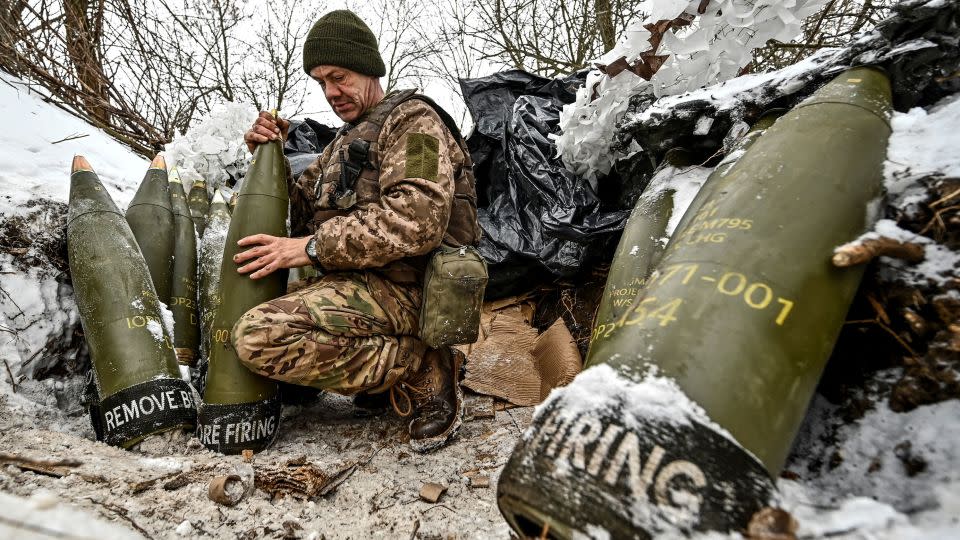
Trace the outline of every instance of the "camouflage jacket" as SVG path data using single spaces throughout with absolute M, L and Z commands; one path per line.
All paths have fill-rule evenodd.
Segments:
M 310 165 L 296 181 L 288 177 L 291 206 L 291 235 L 296 237 L 314 234 L 317 238 L 317 255 L 324 270 L 342 270 L 377 268 L 389 279 L 401 282 L 419 281 L 425 261 L 425 256 L 441 244 L 454 205 L 455 179 L 462 167 L 470 166 L 469 158 L 432 107 L 419 99 L 410 99 L 401 103 L 386 117 L 375 143 L 371 144 L 370 159 L 380 165 L 374 181 L 362 177 L 356 184 L 356 203 L 348 209 L 339 209 L 334 199 L 343 159 L 353 130 L 369 129 L 365 122 L 374 112 L 369 112 L 353 126 L 347 124 L 316 161 Z

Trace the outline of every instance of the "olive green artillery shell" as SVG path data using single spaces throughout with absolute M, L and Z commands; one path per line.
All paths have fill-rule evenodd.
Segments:
M 191 215 L 196 229 L 198 238 L 202 238 L 207 222 L 207 216 L 210 205 L 205 180 L 199 180 L 194 182 L 190 190 L 187 203 Z
M 179 427 L 192 427 L 195 413 L 188 385 L 179 379 L 179 372 L 170 336 L 163 323 L 160 305 L 146 264 L 131 229 L 96 175 L 83 160 L 86 168 L 79 168 L 72 174 L 67 233 L 69 263 L 75 296 L 91 358 L 98 397 L 104 401 L 108 443 L 128 447 L 150 434 Z M 157 407 L 137 409 L 143 418 L 127 418 L 127 425 L 117 425 L 118 419 L 110 401 L 119 399 L 126 404 L 125 391 L 135 388 L 176 390 L 175 394 L 160 397 Z M 152 394 L 138 391 L 137 395 L 142 398 Z
M 728 172 L 743 155 L 763 134 L 769 128 L 787 111 L 783 109 L 772 109 L 762 114 L 745 134 L 734 141 L 723 160 L 719 163 L 689 205 L 674 231 L 680 231 L 685 229 L 698 213 L 699 208 L 703 205 L 706 200 L 712 197 L 715 190 L 725 185 Z M 673 240 L 666 245 L 668 250 Z
M 590 362 L 603 362 L 628 345 L 644 344 L 640 358 L 630 365 L 654 364 L 678 382 L 682 390 L 764 464 L 772 476 L 778 476 L 861 279 L 863 268 L 836 269 L 830 261 L 835 247 L 855 238 L 871 226 L 869 210 L 878 200 L 888 137 L 891 96 L 889 81 L 881 71 L 861 67 L 842 74 L 772 125 L 712 189 L 711 194 L 684 229 L 676 231 L 656 273 L 612 337 L 597 345 Z M 609 363 L 625 365 L 624 356 Z
M 168 176 L 164 165 L 151 165 L 126 211 L 126 218 L 147 263 L 156 291 L 161 302 L 169 304 L 171 292 L 173 264 L 173 216 L 170 204 Z
M 201 334 L 201 356 L 204 360 L 209 358 L 211 331 L 214 316 L 220 301 L 219 292 L 220 274 L 226 237 L 231 219 L 226 203 L 221 194 L 216 192 L 206 218 L 207 227 L 206 233 L 201 240 L 199 254 L 200 306 Z
M 678 148 L 667 153 L 664 161 L 655 173 L 649 185 L 639 198 L 627 222 L 612 261 L 601 300 L 594 321 L 591 340 L 613 331 L 617 322 L 643 288 L 650 273 L 660 260 L 668 243 L 663 239 L 674 210 L 673 203 L 674 191 L 670 189 L 656 189 L 660 180 L 672 177 L 691 164 L 691 156 Z M 723 177 L 736 160 L 783 112 L 779 110 L 764 115 L 741 137 L 736 141 L 728 152 L 728 157 L 716 167 L 688 207 L 674 230 L 682 230 L 696 212 L 692 210 L 701 206 L 713 182 Z
M 689 156 L 685 152 L 671 150 L 665 160 L 654 174 L 649 184 L 638 199 L 625 226 L 608 273 L 604 291 L 594 319 L 594 336 L 601 334 L 617 320 L 642 287 L 649 273 L 659 260 L 665 246 L 665 232 L 674 209 L 674 190 L 660 188 L 661 184 L 690 164 Z
M 287 236 L 286 226 L 288 207 L 285 166 L 280 140 L 258 146 L 242 185 L 227 235 L 220 274 L 220 301 L 211 330 L 211 348 L 204 400 L 198 419 L 198 437 L 207 447 L 226 453 L 238 453 L 245 448 L 260 449 L 266 447 L 277 433 L 280 409 L 276 382 L 255 374 L 240 363 L 230 338 L 234 325 L 244 313 L 255 306 L 283 295 L 286 288 L 287 270 L 277 271 L 257 281 L 237 272 L 238 266 L 233 261 L 233 256 L 242 250 L 236 243 L 242 238 L 259 233 L 275 236 Z M 238 427 L 233 427 L 233 441 L 229 440 L 229 429 L 250 413 L 253 437 L 236 435 Z
M 552 425 L 552 409 L 541 411 L 505 466 L 498 488 L 498 503 L 507 520 L 521 533 L 549 523 L 552 537 L 564 538 L 593 526 L 603 527 L 615 537 L 650 538 L 660 534 L 646 517 L 662 510 L 658 493 L 685 492 L 679 500 L 697 500 L 692 531 L 743 529 L 752 511 L 766 505 L 772 481 L 779 473 L 862 276 L 863 268 L 835 268 L 831 262 L 834 247 L 852 240 L 868 228 L 879 194 L 889 129 L 891 91 L 887 77 L 873 68 L 857 68 L 845 72 L 768 128 L 719 181 L 710 181 L 710 195 L 683 227 L 677 229 L 655 271 L 614 330 L 594 339 L 586 367 L 609 364 L 624 378 L 636 380 L 652 367 L 670 379 L 719 426 L 660 424 L 624 410 L 599 411 L 601 438 L 570 424 Z M 552 429 L 557 441 L 588 457 L 591 464 L 575 483 L 561 484 L 550 477 L 556 466 L 535 442 Z M 688 478 L 657 491 L 654 466 L 682 462 Z M 615 469 L 625 459 L 634 465 Z M 634 447 L 623 443 L 634 436 Z
M 505 465 L 498 482 L 497 500 L 500 511 L 520 538 L 539 538 L 546 527 L 548 538 L 587 538 L 593 527 L 604 529 L 613 539 L 681 538 L 686 531 L 725 530 L 741 528 L 768 498 L 773 486 L 765 470 L 733 440 L 691 417 L 687 422 L 671 420 L 669 412 L 651 416 L 638 415 L 634 405 L 643 397 L 618 385 L 611 385 L 605 395 L 600 396 L 595 386 L 588 389 L 587 398 L 576 380 L 542 405 Z M 602 400 L 602 406 L 583 412 L 583 400 Z M 685 458 L 701 453 L 696 463 Z M 665 408 L 658 403 L 652 409 Z M 745 495 L 756 498 L 742 500 Z
M 187 207 L 185 194 L 178 175 L 170 180 L 170 192 L 171 204 L 174 216 L 174 262 L 171 298 L 169 306 L 174 318 L 174 345 L 178 361 L 182 365 L 195 366 L 198 358 L 200 337 L 199 316 L 197 306 L 197 253 L 194 223 Z

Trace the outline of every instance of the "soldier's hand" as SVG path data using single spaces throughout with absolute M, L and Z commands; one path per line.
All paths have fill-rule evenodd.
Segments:
M 244 140 L 247 145 L 249 151 L 253 153 L 257 145 L 263 144 L 281 137 L 286 140 L 290 125 L 288 120 L 281 118 L 275 119 L 271 113 L 262 110 L 251 128 L 244 134 Z
M 264 234 L 257 234 L 242 238 L 238 242 L 238 246 L 251 248 L 233 256 L 233 262 L 239 265 L 238 272 L 243 274 L 250 273 L 250 279 L 258 279 L 266 276 L 279 269 L 306 266 L 312 264 L 306 253 L 305 248 L 309 237 L 297 238 L 277 237 Z

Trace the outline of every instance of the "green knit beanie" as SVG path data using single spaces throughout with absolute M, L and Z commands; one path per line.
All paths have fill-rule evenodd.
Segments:
M 319 65 L 332 65 L 346 68 L 361 74 L 378 77 L 385 76 L 386 70 L 379 52 L 376 37 L 367 25 L 355 14 L 348 10 L 336 10 L 328 13 L 322 17 L 313 25 L 304 44 L 303 57 L 304 70 L 309 74 L 312 69 Z

